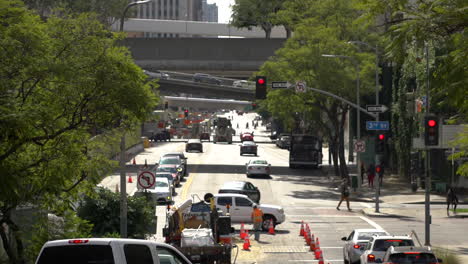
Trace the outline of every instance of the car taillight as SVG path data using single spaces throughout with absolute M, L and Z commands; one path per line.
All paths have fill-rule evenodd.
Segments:
M 360 245 L 356 244 L 353 246 L 355 249 L 359 249 L 360 247 Z
M 367 257 L 368 262 L 375 262 L 375 255 L 371 254 L 370 253 Z
M 74 240 L 69 240 L 69 244 L 82 244 L 90 242 L 88 241 L 90 240 L 76 239 Z

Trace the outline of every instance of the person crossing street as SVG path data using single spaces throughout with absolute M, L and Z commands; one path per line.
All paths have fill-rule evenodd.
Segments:
M 262 210 L 255 204 L 253 207 L 253 211 L 251 215 L 253 224 L 254 224 L 255 238 L 256 242 L 260 240 L 260 231 L 262 226 L 263 218 L 264 215 Z
M 346 200 L 347 207 L 350 212 L 351 210 L 349 200 L 350 191 L 347 179 L 343 179 L 341 184 L 340 187 L 341 198 L 336 208 L 338 210 L 340 210 L 340 206 L 343 201 Z

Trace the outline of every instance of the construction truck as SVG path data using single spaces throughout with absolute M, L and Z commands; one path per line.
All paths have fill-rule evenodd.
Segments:
M 306 166 L 311 167 L 318 168 L 321 163 L 322 165 L 322 140 L 318 137 L 313 135 L 301 134 L 292 134 L 290 143 L 289 152 L 289 168 L 306 167 Z
M 194 263 L 214 263 L 231 264 L 231 252 L 233 247 L 231 239 L 232 230 L 230 216 L 222 216 L 222 212 L 215 208 L 212 194 L 206 194 L 203 201 L 195 195 L 179 204 L 174 206 L 168 210 L 166 218 L 166 224 L 162 231 L 165 238 L 165 242 L 175 247 Z M 200 201 L 195 203 L 195 198 Z
M 224 117 L 216 117 L 213 123 L 215 126 L 215 133 L 213 137 L 213 143 L 222 142 L 227 142 L 228 144 L 232 144 L 232 139 L 233 129 L 230 120 Z

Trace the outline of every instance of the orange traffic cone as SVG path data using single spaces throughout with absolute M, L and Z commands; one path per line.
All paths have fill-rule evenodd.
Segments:
M 304 237 L 307 245 L 310 245 L 310 234 L 307 230 L 305 233 L 305 236 Z
M 310 249 L 313 251 L 315 251 L 316 247 L 314 234 L 312 234 L 310 240 L 311 240 L 310 245 Z
M 244 223 L 241 223 L 240 236 L 241 239 L 243 239 L 247 236 L 246 235 L 244 227 Z
M 244 237 L 248 240 L 247 241 L 249 248 L 251 246 L 249 237 L 250 237 L 247 229 L 246 231 L 245 234 L 246 232 L 246 237 Z
M 275 235 L 275 232 L 273 222 L 271 218 L 270 220 L 269 229 L 268 233 L 272 235 Z
M 245 239 L 244 237 L 243 250 L 251 250 L 249 249 L 250 247 L 250 242 L 248 237 L 246 237 Z
M 314 252 L 315 258 L 316 259 L 318 260 L 320 258 L 321 250 L 322 249 L 316 248 Z
M 300 232 L 300 236 L 304 236 L 304 221 L 302 221 L 301 224 Z
M 319 239 L 317 236 L 315 243 L 315 247 L 320 249 L 320 244 Z
M 135 165 L 136 165 L 136 161 L 134 157 L 133 160 L 132 164 Z
M 130 175 L 128 179 L 128 183 L 133 183 L 132 176 Z
M 324 264 L 323 253 L 320 249 L 320 253 L 318 254 L 320 254 L 318 264 Z

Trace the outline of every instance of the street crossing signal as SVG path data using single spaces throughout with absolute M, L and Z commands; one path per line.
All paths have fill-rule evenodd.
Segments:
M 256 87 L 255 98 L 258 99 L 266 99 L 267 89 L 267 80 L 265 76 L 256 76 Z
M 252 105 L 252 109 L 254 110 L 257 109 L 257 104 L 255 103 L 250 104 Z
M 439 133 L 439 124 L 438 119 L 434 116 L 429 116 L 425 117 L 425 145 L 428 146 L 436 146 L 438 145 Z
M 377 134 L 376 138 L 375 147 L 376 154 L 383 154 L 385 151 L 386 135 L 382 133 L 381 134 Z
M 189 115 L 189 111 L 190 110 L 186 109 L 184 111 L 184 117 L 186 117 L 186 119 Z

